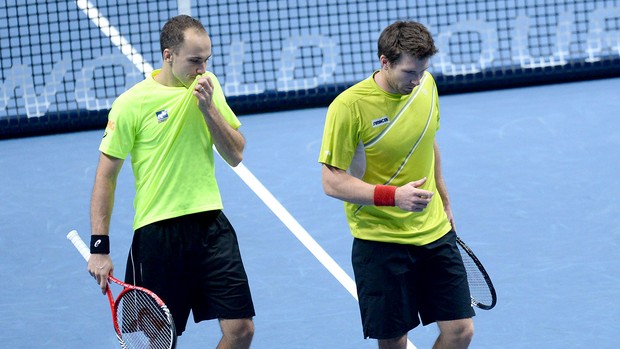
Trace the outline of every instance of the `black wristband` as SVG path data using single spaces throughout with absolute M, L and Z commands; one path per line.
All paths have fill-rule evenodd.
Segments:
M 109 254 L 110 250 L 109 237 L 108 235 L 91 235 L 90 248 L 90 253 L 93 254 Z

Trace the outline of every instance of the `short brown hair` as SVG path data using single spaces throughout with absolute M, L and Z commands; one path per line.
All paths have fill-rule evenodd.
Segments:
M 192 28 L 198 31 L 206 33 L 206 30 L 200 21 L 188 15 L 179 15 L 168 20 L 163 27 L 160 33 L 160 47 L 162 54 L 165 49 L 169 48 L 173 50 L 177 49 L 184 41 L 184 33 L 187 29 Z
M 378 43 L 378 57 L 385 56 L 389 62 L 397 63 L 404 52 L 418 59 L 427 59 L 434 55 L 437 51 L 432 36 L 426 27 L 418 22 L 410 21 L 396 21 L 384 29 L 379 38 Z

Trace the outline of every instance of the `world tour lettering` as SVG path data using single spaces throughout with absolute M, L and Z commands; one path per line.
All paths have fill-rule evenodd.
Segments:
M 472 74 L 498 67 L 497 63 L 515 65 L 525 69 L 531 69 L 566 65 L 571 60 L 579 59 L 589 63 L 599 61 L 603 56 L 620 55 L 620 29 L 608 29 L 606 23 L 620 19 L 620 7 L 594 9 L 588 15 L 588 29 L 585 42 L 585 52 L 571 53 L 569 48 L 574 38 L 573 28 L 575 19 L 573 13 L 569 11 L 559 14 L 552 54 L 545 56 L 534 56 L 529 49 L 529 35 L 535 30 L 532 19 L 524 15 L 518 15 L 514 21 L 514 29 L 510 45 L 510 62 L 504 62 L 506 58 L 501 58 L 497 30 L 494 24 L 481 20 L 471 20 L 454 23 L 437 34 L 436 41 L 439 51 L 432 61 L 431 68 L 434 72 L 449 76 Z M 10 100 L 17 97 L 15 91 L 20 88 L 24 109 L 19 112 L 29 117 L 39 117 L 46 114 L 54 102 L 56 93 L 64 93 L 68 101 L 74 101 L 78 109 L 99 110 L 109 109 L 116 96 L 143 78 L 144 74 L 124 56 L 119 53 L 82 62 L 82 68 L 74 73 L 75 91 L 63 91 L 63 83 L 72 64 L 71 60 L 62 60 L 54 64 L 39 94 L 35 92 L 34 80 L 30 67 L 22 64 L 14 64 L 9 70 L 0 88 L 0 119 L 5 113 Z M 315 88 L 321 85 L 335 82 L 333 76 L 338 66 L 340 55 L 340 46 L 334 38 L 318 35 L 290 37 L 282 42 L 280 61 L 277 65 L 275 87 L 276 91 L 295 91 Z M 259 94 L 268 90 L 266 84 L 261 82 L 249 83 L 244 82 L 244 67 L 252 62 L 245 62 L 245 42 L 239 41 L 230 44 L 225 72 L 223 90 L 228 97 Z M 449 51 L 460 33 L 476 33 L 480 39 L 480 50 L 471 62 L 454 62 L 455 54 Z M 108 67 L 125 70 L 125 86 L 115 86 L 113 93 L 106 93 L 106 97 L 99 97 L 95 92 L 99 87 L 95 79 L 95 70 Z M 299 50 L 310 47 L 322 52 L 322 63 L 315 77 L 295 78 Z

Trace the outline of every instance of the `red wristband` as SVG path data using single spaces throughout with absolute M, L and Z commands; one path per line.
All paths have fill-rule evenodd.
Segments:
M 396 186 L 384 185 L 376 185 L 374 191 L 374 206 L 395 206 L 395 192 L 397 188 Z

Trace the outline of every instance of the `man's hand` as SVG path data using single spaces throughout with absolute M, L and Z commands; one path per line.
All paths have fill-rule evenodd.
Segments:
M 209 109 L 212 105 L 212 100 L 214 91 L 214 87 L 213 83 L 209 77 L 200 77 L 197 82 L 194 89 L 193 94 L 198 100 L 198 105 L 203 114 L 209 114 Z
M 420 212 L 424 210 L 430 202 L 434 193 L 430 191 L 418 188 L 421 186 L 428 180 L 424 178 L 419 180 L 408 183 L 398 188 L 395 193 L 395 205 L 404 210 L 414 212 Z
M 108 286 L 108 276 L 113 276 L 113 272 L 114 268 L 111 258 L 108 254 L 91 254 L 88 263 L 88 270 L 91 276 L 93 276 L 98 284 L 99 284 L 103 294 L 105 294 Z

